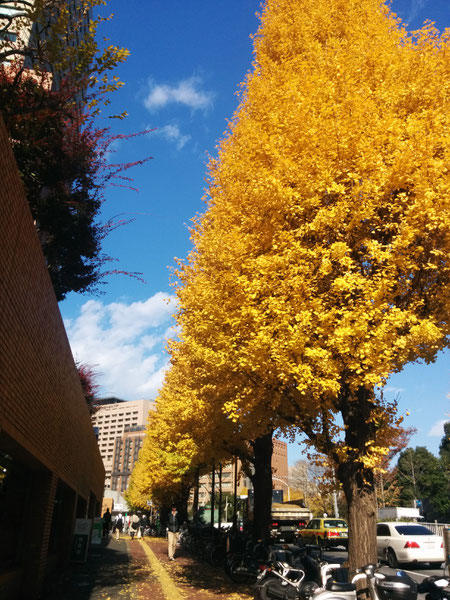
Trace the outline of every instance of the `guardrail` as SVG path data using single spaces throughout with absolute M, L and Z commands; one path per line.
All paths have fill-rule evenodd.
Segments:
M 445 528 L 449 528 L 450 526 L 449 524 L 438 523 L 434 522 L 432 523 L 428 523 L 421 521 L 420 520 L 420 524 L 425 526 L 429 529 L 435 534 L 443 537 L 443 533 Z

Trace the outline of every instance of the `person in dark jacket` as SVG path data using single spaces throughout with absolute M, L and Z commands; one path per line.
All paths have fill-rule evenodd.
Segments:
M 103 515 L 103 519 L 102 536 L 104 538 L 108 537 L 111 527 L 111 514 L 109 509 L 108 507 Z
M 132 540 L 134 539 L 135 534 L 137 534 L 139 527 L 139 517 L 136 513 L 131 516 L 130 524 L 130 528 L 129 532 Z
M 178 533 L 180 528 L 179 523 L 176 507 L 174 505 L 171 510 L 168 521 L 168 554 L 169 560 L 173 561 L 175 553 L 178 537 Z
M 147 518 L 145 514 L 142 514 L 140 517 L 138 534 L 138 538 L 143 538 L 144 536 L 144 532 L 147 526 Z
M 118 540 L 122 531 L 124 522 L 123 520 L 122 513 L 119 513 L 117 518 L 115 522 L 115 529 L 116 539 Z

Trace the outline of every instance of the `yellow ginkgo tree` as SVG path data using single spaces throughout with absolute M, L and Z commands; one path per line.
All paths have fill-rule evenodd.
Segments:
M 150 413 L 143 445 L 137 462 L 133 471 L 127 496 L 131 504 L 140 505 L 150 499 L 164 509 L 175 503 L 180 506 L 186 505 L 190 489 L 193 482 L 195 470 L 200 460 L 200 449 L 191 432 L 184 425 L 193 411 L 195 399 L 192 395 L 188 400 L 183 394 L 183 391 L 177 383 L 180 373 L 174 368 L 166 376 L 164 384 L 156 401 L 156 410 Z
M 212 460 L 231 460 L 232 452 L 227 450 L 222 440 L 231 436 L 232 421 L 222 412 L 217 413 L 211 399 L 211 393 L 217 386 L 211 385 L 203 362 L 196 362 L 192 353 L 187 353 L 187 343 L 178 341 L 170 342 L 172 357 L 172 368 L 167 372 L 156 402 L 156 410 L 150 414 L 143 446 L 133 473 L 128 498 L 134 504 L 141 504 L 150 498 L 162 508 L 176 502 L 182 513 L 186 512 L 189 493 L 199 475 L 210 471 Z
M 231 462 L 235 456 L 239 457 L 247 474 L 254 482 L 256 531 L 261 531 L 262 522 L 270 520 L 270 505 L 272 485 L 271 470 L 272 440 L 272 429 L 266 427 L 263 434 L 261 424 L 251 423 L 244 424 L 230 418 L 223 409 L 224 402 L 230 397 L 231 390 L 241 388 L 246 383 L 241 373 L 238 379 L 225 363 L 220 364 L 220 356 L 187 336 L 183 340 L 170 342 L 172 361 L 171 369 L 167 372 L 156 402 L 156 411 L 150 415 L 145 441 L 133 473 L 127 497 L 131 504 L 143 506 L 149 498 L 163 508 L 174 502 L 185 512 L 189 489 L 195 487 L 197 475 L 209 473 L 215 464 Z M 262 515 L 261 500 L 268 497 L 268 515 Z M 260 492 L 264 486 L 269 487 L 265 494 Z M 265 478 L 260 476 L 261 470 L 267 473 Z
M 376 510 L 374 475 L 400 426 L 395 403 L 384 401 L 381 391 L 388 377 L 411 361 L 432 361 L 449 342 L 450 160 L 450 32 L 438 33 L 430 23 L 411 34 L 381 0 L 267 0 L 255 40 L 255 66 L 243 85 L 242 100 L 216 158 L 209 163 L 209 208 L 193 229 L 194 250 L 180 271 L 180 315 L 182 332 L 244 379 L 264 393 L 248 394 L 245 383 L 227 390 L 228 398 L 222 397 L 222 410 L 236 423 L 260 425 L 269 412 L 277 415 L 276 424 L 302 432 L 317 451 L 326 456 L 344 490 L 349 510 L 351 566 L 376 559 L 375 534 Z
M 219 459 L 237 455 L 242 462 L 247 476 L 251 479 L 254 495 L 252 532 L 255 540 L 269 538 L 272 500 L 272 474 L 273 432 L 279 425 L 277 388 L 281 385 L 267 373 L 262 377 L 252 374 L 242 363 L 239 351 L 229 345 L 233 343 L 232 332 L 235 325 L 246 326 L 241 320 L 236 321 L 236 314 L 240 312 L 244 300 L 232 278 L 229 267 L 221 262 L 220 242 L 216 245 L 212 239 L 213 252 L 201 254 L 193 250 L 187 263 L 181 265 L 177 273 L 179 280 L 176 289 L 179 309 L 176 316 L 182 341 L 172 347 L 172 374 L 184 361 L 185 371 L 182 379 L 186 398 L 195 397 L 197 402 L 196 408 L 191 408 L 194 422 L 189 425 L 191 434 L 197 439 L 211 437 L 207 447 L 210 458 Z M 232 408 L 238 404 L 241 408 L 239 420 L 233 413 Z M 202 240 L 209 239 L 205 231 Z M 232 240 L 232 246 L 236 247 L 237 240 Z M 204 462 L 209 462 L 205 456 Z

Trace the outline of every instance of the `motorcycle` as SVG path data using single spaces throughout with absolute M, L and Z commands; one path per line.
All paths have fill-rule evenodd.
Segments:
M 259 576 L 256 587 L 257 593 L 256 597 L 260 600 L 357 600 L 356 582 L 363 579 L 367 580 L 367 587 L 371 600 L 417 600 L 417 584 L 405 572 L 401 571 L 392 576 L 376 572 L 376 565 L 368 565 L 358 570 L 350 583 L 335 582 L 330 576 L 332 571 L 341 566 L 333 564 L 321 564 L 321 583 L 306 580 L 304 570 L 295 568 L 285 563 L 275 563 Z
M 276 561 L 259 575 L 256 586 L 257 592 L 256 598 L 260 600 L 267 600 L 274 599 L 279 600 L 296 599 L 309 600 L 313 598 L 319 600 L 356 600 L 356 589 L 355 582 L 361 578 L 365 578 L 365 574 L 356 576 L 351 583 L 334 581 L 330 573 L 336 569 L 340 569 L 341 565 L 321 563 L 318 576 L 314 580 L 307 578 L 305 568 L 297 568 L 285 562 Z
M 444 577 L 435 576 L 431 576 L 424 579 L 418 586 L 418 592 L 426 595 L 424 600 L 439 600 L 450 599 L 450 578 Z

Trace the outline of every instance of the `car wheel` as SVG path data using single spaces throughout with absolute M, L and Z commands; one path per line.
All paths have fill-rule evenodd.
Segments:
M 398 561 L 395 553 L 393 549 L 392 548 L 388 548 L 387 550 L 386 557 L 389 567 L 393 568 L 397 568 L 398 566 Z
M 303 539 L 302 535 L 298 535 L 297 540 L 298 545 L 303 546 L 305 545 L 304 539 Z
M 431 569 L 439 569 L 442 563 L 440 562 L 430 562 L 429 564 Z

